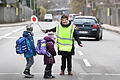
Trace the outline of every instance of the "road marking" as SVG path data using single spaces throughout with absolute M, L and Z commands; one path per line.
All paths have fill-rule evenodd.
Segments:
M 21 73 L 0 73 L 0 75 L 9 75 L 14 74 L 12 75 L 16 74 L 17 75 Z
M 102 75 L 102 73 L 80 73 L 80 75 Z
M 78 51 L 78 54 L 82 56 L 83 55 L 82 51 Z
M 0 36 L 0 41 L 3 37 L 4 38 L 12 34 L 25 28 L 26 27 L 21 27 L 23 28 L 20 28 L 16 30 L 6 34 L 2 36 Z
M 87 67 L 90 67 L 91 65 L 88 61 L 87 59 L 83 59 L 83 61 Z
M 112 76 L 120 76 L 120 74 L 115 74 L 103 73 L 78 73 L 81 75 L 99 75 Z
M 0 30 L 2 30 L 11 28 L 13 27 L 2 27 L 4 28 L 0 28 Z
M 4 38 L 9 39 L 18 39 L 19 37 L 20 36 L 16 37 L 6 37 L 8 36 L 4 37 Z M 35 39 L 43 39 L 43 37 L 35 37 Z
M 0 75 L 18 75 L 20 74 L 25 75 L 22 73 L 0 73 Z M 38 75 L 36 74 L 41 75 L 45 73 L 30 73 L 33 74 L 35 74 Z M 51 73 L 54 74 L 60 74 L 58 73 Z
M 3 37 L 6 39 L 16 39 L 20 37 L 18 37 Z
M 108 75 L 113 76 L 115 75 L 116 77 L 117 75 L 120 76 L 120 74 L 110 74 L 106 73 L 103 75 L 107 75 L 110 76 Z
M 112 76 L 120 76 L 120 74 L 115 74 L 103 73 L 79 73 L 79 75 L 99 75 Z M 25 75 L 22 73 L 0 73 L 0 75 Z M 39 75 L 43 75 L 45 73 L 32 73 L 30 74 Z M 53 73 L 51 74 L 57 75 L 60 73 Z
M 35 74 L 38 75 L 36 74 L 41 75 L 45 73 L 30 73 L 33 74 Z M 58 73 L 51 73 L 54 74 L 60 74 Z

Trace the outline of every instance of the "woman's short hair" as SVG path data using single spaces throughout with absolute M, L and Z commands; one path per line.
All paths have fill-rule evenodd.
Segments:
M 67 18 L 68 21 L 68 15 L 64 14 L 60 17 L 62 18 L 60 19 Z

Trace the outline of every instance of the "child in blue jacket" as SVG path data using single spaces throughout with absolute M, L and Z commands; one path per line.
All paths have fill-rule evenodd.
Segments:
M 32 78 L 35 76 L 31 74 L 30 73 L 30 69 L 34 62 L 34 57 L 36 54 L 34 42 L 33 35 L 32 30 L 33 32 L 33 26 L 32 28 L 29 24 L 26 28 L 26 31 L 23 32 L 23 37 L 25 37 L 26 38 L 28 42 L 27 43 L 29 49 L 28 52 L 24 53 L 24 57 L 26 58 L 26 63 L 27 61 L 26 66 L 26 67 L 23 73 L 24 73 L 26 78 Z

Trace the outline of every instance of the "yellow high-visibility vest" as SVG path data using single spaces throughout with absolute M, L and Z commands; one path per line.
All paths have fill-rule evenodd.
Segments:
M 63 26 L 59 24 L 56 28 L 57 44 L 57 46 L 60 52 L 61 51 L 71 52 L 73 43 L 73 38 L 74 40 L 73 36 L 74 28 L 75 28 L 72 24 L 68 27 L 63 27 Z

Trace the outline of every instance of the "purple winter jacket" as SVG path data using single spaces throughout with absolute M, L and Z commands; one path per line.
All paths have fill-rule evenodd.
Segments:
M 44 56 L 44 64 L 51 64 L 55 63 L 55 59 L 54 56 L 56 56 L 56 52 L 54 46 L 55 41 L 51 38 L 47 36 L 43 38 L 46 40 L 46 45 L 47 51 L 53 56 L 49 57 L 45 55 Z

